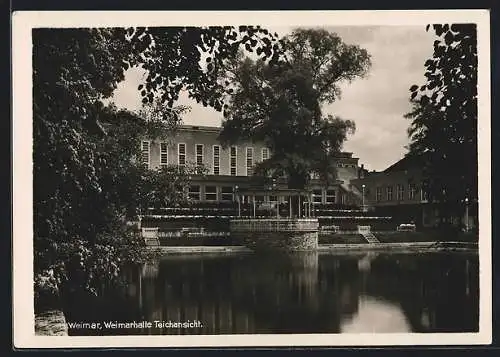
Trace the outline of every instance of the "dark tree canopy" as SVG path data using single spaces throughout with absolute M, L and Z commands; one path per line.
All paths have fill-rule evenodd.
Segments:
M 263 29 L 243 26 L 239 28 L 228 27 L 186 28 L 154 28 L 34 29 L 33 35 L 34 174 L 35 178 L 35 209 L 37 230 L 40 234 L 62 236 L 69 234 L 85 235 L 96 230 L 93 219 L 84 215 L 96 210 L 89 210 L 87 205 L 94 206 L 91 196 L 104 196 L 97 167 L 100 163 L 98 147 L 105 140 L 101 124 L 103 107 L 100 100 L 111 96 L 118 83 L 124 79 L 124 71 L 133 66 L 141 66 L 149 72 L 146 81 L 139 89 L 146 103 L 158 107 L 158 100 L 165 104 L 171 115 L 166 119 L 178 118 L 183 108 L 171 108 L 181 90 L 187 90 L 190 96 L 203 103 L 220 110 L 222 106 L 221 87 L 215 79 L 222 63 L 243 48 L 247 50 L 259 50 L 266 58 L 276 61 L 279 54 L 275 45 L 275 37 Z M 67 222 L 78 219 L 83 225 Z M 75 209 L 80 209 L 82 214 L 75 214 Z M 207 65 L 200 63 L 203 57 Z M 85 229 L 85 223 L 91 225 Z
M 241 55 L 227 65 L 224 79 L 229 97 L 228 104 L 225 108 L 225 118 L 220 138 L 225 145 L 241 140 L 249 140 L 263 142 L 270 148 L 273 156 L 258 166 L 256 172 L 263 175 L 287 175 L 289 187 L 302 188 L 306 185 L 311 173 L 316 173 L 326 180 L 335 179 L 336 173 L 333 159 L 337 156 L 347 135 L 355 130 L 354 122 L 330 115 L 324 116 L 320 105 L 335 101 L 340 94 L 339 83 L 345 80 L 349 81 L 366 74 L 370 64 L 370 58 L 367 52 L 357 46 L 345 45 L 337 35 L 323 30 L 302 30 L 298 29 L 281 41 L 285 52 L 284 60 L 275 65 L 270 65 L 261 60 L 252 60 Z
M 269 62 L 278 61 L 280 52 L 275 36 L 261 28 L 242 26 L 238 28 L 228 27 L 112 28 L 34 29 L 32 33 L 33 49 L 33 143 L 35 271 L 48 274 L 46 269 L 57 267 L 61 277 L 68 272 L 68 260 L 74 261 L 78 270 L 83 267 L 74 283 L 83 287 L 91 280 L 90 276 L 113 277 L 118 263 L 116 254 L 130 241 L 123 233 L 124 217 L 131 209 L 131 202 L 138 206 L 160 202 L 167 196 L 176 201 L 175 186 L 184 182 L 189 173 L 167 169 L 157 173 L 147 172 L 132 160 L 138 151 L 140 136 L 150 129 L 155 132 L 176 122 L 184 109 L 173 106 L 181 90 L 187 90 L 190 96 L 199 102 L 221 111 L 224 91 L 216 80 L 222 64 L 242 49 L 249 51 L 258 50 Z M 104 106 L 101 100 L 110 97 L 129 67 L 142 66 L 148 73 L 146 80 L 139 88 L 152 120 L 146 121 L 136 115 Z M 148 196 L 152 185 L 161 181 L 173 184 L 157 186 L 153 195 Z M 167 106 L 166 114 L 156 118 L 158 106 Z M 108 248 L 109 243 L 117 246 Z
M 281 50 L 277 36 L 258 26 L 241 26 L 237 28 L 229 26 L 223 27 L 195 27 L 143 28 L 129 29 L 127 33 L 133 42 L 137 41 L 141 55 L 140 65 L 149 72 L 144 85 L 139 86 L 144 102 L 153 102 L 155 95 L 161 95 L 161 99 L 168 107 L 172 107 L 178 98 L 180 90 L 187 90 L 191 98 L 206 106 L 210 106 L 219 111 L 222 111 L 224 88 L 217 81 L 218 76 L 226 61 L 235 57 L 240 50 L 255 52 L 273 64 L 280 59 Z
M 339 84 L 345 81 L 349 82 L 359 77 L 363 77 L 367 74 L 371 64 L 368 52 L 356 45 L 351 45 L 344 43 L 340 37 L 325 30 L 315 29 L 297 29 L 284 40 L 284 49 L 287 56 L 287 61 L 291 67 L 301 69 L 307 77 L 311 79 L 313 88 L 318 92 L 318 98 L 321 103 L 332 103 L 340 96 L 341 92 Z
M 413 110 L 405 116 L 412 121 L 408 133 L 410 138 L 409 155 L 425 155 L 426 161 L 424 169 L 428 179 L 425 189 L 430 199 L 437 202 L 453 204 L 461 210 L 459 202 L 464 202 L 465 198 L 473 201 L 477 199 L 477 176 L 478 172 L 477 149 L 477 47 L 476 25 L 472 24 L 454 24 L 450 25 L 432 25 L 437 37 L 434 43 L 434 56 L 425 62 L 427 82 L 420 86 L 414 85 L 410 88 Z

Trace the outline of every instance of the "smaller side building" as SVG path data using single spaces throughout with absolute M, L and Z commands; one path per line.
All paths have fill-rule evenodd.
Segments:
M 392 216 L 396 223 L 413 223 L 420 227 L 433 227 L 439 224 L 439 211 L 437 205 L 429 201 L 422 187 L 425 179 L 423 171 L 425 157 L 407 156 L 381 172 L 373 172 L 361 171 L 359 178 L 351 181 L 352 185 L 362 192 L 365 206 L 375 210 L 380 215 Z M 464 202 L 464 209 L 465 213 L 462 222 L 469 230 L 476 226 L 477 206 L 469 202 Z

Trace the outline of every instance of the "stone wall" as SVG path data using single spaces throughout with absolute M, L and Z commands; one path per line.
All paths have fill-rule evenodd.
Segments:
M 309 251 L 318 249 L 318 229 L 319 225 L 317 219 L 253 219 L 251 220 L 231 220 L 231 234 L 235 241 L 252 249 L 258 251 L 274 250 L 289 251 Z
M 318 247 L 318 232 L 249 232 L 247 233 L 235 233 L 234 235 L 236 239 L 246 246 L 253 250 L 260 251 L 268 250 L 301 251 L 316 250 Z

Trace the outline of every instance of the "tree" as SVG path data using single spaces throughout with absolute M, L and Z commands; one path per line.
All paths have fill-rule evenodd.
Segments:
M 169 141 L 177 130 L 180 124 L 182 124 L 182 119 L 183 115 L 191 110 L 191 108 L 187 106 L 181 106 L 167 107 L 160 98 L 155 98 L 152 103 L 144 103 L 141 108 L 136 112 L 137 116 L 143 119 L 144 130 L 143 132 L 144 136 L 153 139 L 161 139 L 164 141 Z
M 94 218 L 88 216 L 90 211 L 98 215 L 94 199 L 103 194 L 96 168 L 99 161 L 97 150 L 105 135 L 100 120 L 103 108 L 100 100 L 111 95 L 118 82 L 124 79 L 124 71 L 132 66 L 143 66 L 148 72 L 145 83 L 139 87 L 145 103 L 153 104 L 158 97 L 170 109 L 181 90 L 186 89 L 190 96 L 203 103 L 221 109 L 220 87 L 214 80 L 222 63 L 240 48 L 261 50 L 270 59 L 278 57 L 273 37 L 264 29 L 249 27 L 226 27 L 184 28 L 170 28 L 38 29 L 33 31 L 33 69 L 35 220 L 35 233 L 45 237 L 84 236 L 91 239 L 102 228 L 95 225 Z M 182 115 L 174 109 L 169 110 L 175 115 Z M 202 56 L 208 65 L 202 64 Z
M 410 138 L 409 155 L 425 155 L 424 173 L 428 179 L 424 188 L 430 200 L 441 204 L 443 218 L 460 216 L 463 212 L 465 198 L 474 203 L 477 198 L 477 175 L 478 171 L 477 154 L 477 45 L 476 26 L 472 24 L 432 25 L 437 37 L 434 43 L 433 57 L 425 62 L 427 82 L 421 86 L 413 85 L 410 89 L 413 108 L 405 117 L 412 120 L 408 133 Z
M 334 102 L 340 95 L 340 83 L 364 76 L 370 65 L 370 57 L 366 51 L 354 45 L 346 45 L 336 34 L 321 30 L 298 29 L 280 41 L 284 50 L 284 59 L 276 64 L 270 65 L 260 59 L 254 60 L 245 57 L 241 54 L 226 66 L 225 77 L 218 80 L 224 82 L 230 99 L 225 108 L 225 118 L 220 138 L 224 146 L 240 140 L 259 141 L 268 146 L 272 153 L 271 157 L 256 168 L 256 172 L 260 174 L 287 175 L 289 187 L 303 189 L 307 183 L 311 173 L 315 172 L 328 181 L 336 178 L 334 160 L 340 151 L 347 135 L 355 130 L 354 122 L 330 115 L 324 116 L 321 109 L 321 104 Z
M 223 62 L 241 48 L 248 50 L 258 48 L 273 62 L 280 56 L 274 36 L 264 29 L 249 27 L 218 27 L 188 28 L 173 27 L 169 28 L 147 28 L 33 29 L 33 159 L 34 191 L 35 273 L 39 282 L 57 272 L 55 280 L 60 282 L 72 269 L 74 285 L 87 286 L 97 275 L 106 279 L 115 276 L 114 266 L 118 264 L 120 248 L 135 240 L 133 235 L 125 235 L 123 218 L 131 198 L 137 198 L 134 179 L 140 180 L 141 176 L 132 174 L 135 167 L 129 163 L 138 150 L 137 141 L 147 123 L 131 113 L 119 112 L 114 108 L 105 108 L 101 99 L 109 98 L 127 69 L 134 66 L 142 66 L 149 72 L 146 81 L 138 89 L 142 93 L 144 103 L 154 105 L 156 98 L 160 98 L 171 114 L 166 120 L 177 118 L 183 112 L 173 106 L 181 90 L 187 90 L 190 96 L 200 102 L 221 109 L 221 88 L 214 80 Z M 103 262 L 99 268 L 108 267 L 107 273 L 95 274 L 93 269 L 99 265 L 99 261 Z M 113 242 L 116 248 L 104 248 Z
M 273 34 L 259 26 L 241 26 L 237 28 L 230 26 L 218 27 L 209 27 L 131 28 L 126 31 L 132 42 L 140 41 L 141 59 L 141 65 L 148 73 L 145 84 L 139 86 L 144 103 L 153 103 L 156 94 L 160 96 L 162 102 L 170 108 L 178 98 L 181 90 L 187 90 L 190 97 L 206 106 L 210 106 L 219 111 L 223 109 L 224 99 L 224 88 L 217 80 L 225 62 L 235 57 L 240 50 L 255 52 L 272 64 L 280 60 L 282 52 L 277 33 Z M 144 44 L 148 47 L 143 48 Z

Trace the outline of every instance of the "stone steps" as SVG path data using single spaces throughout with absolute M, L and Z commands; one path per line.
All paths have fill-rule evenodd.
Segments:
M 360 232 L 367 241 L 371 244 L 377 244 L 381 242 L 372 234 L 374 233 L 368 232 Z

